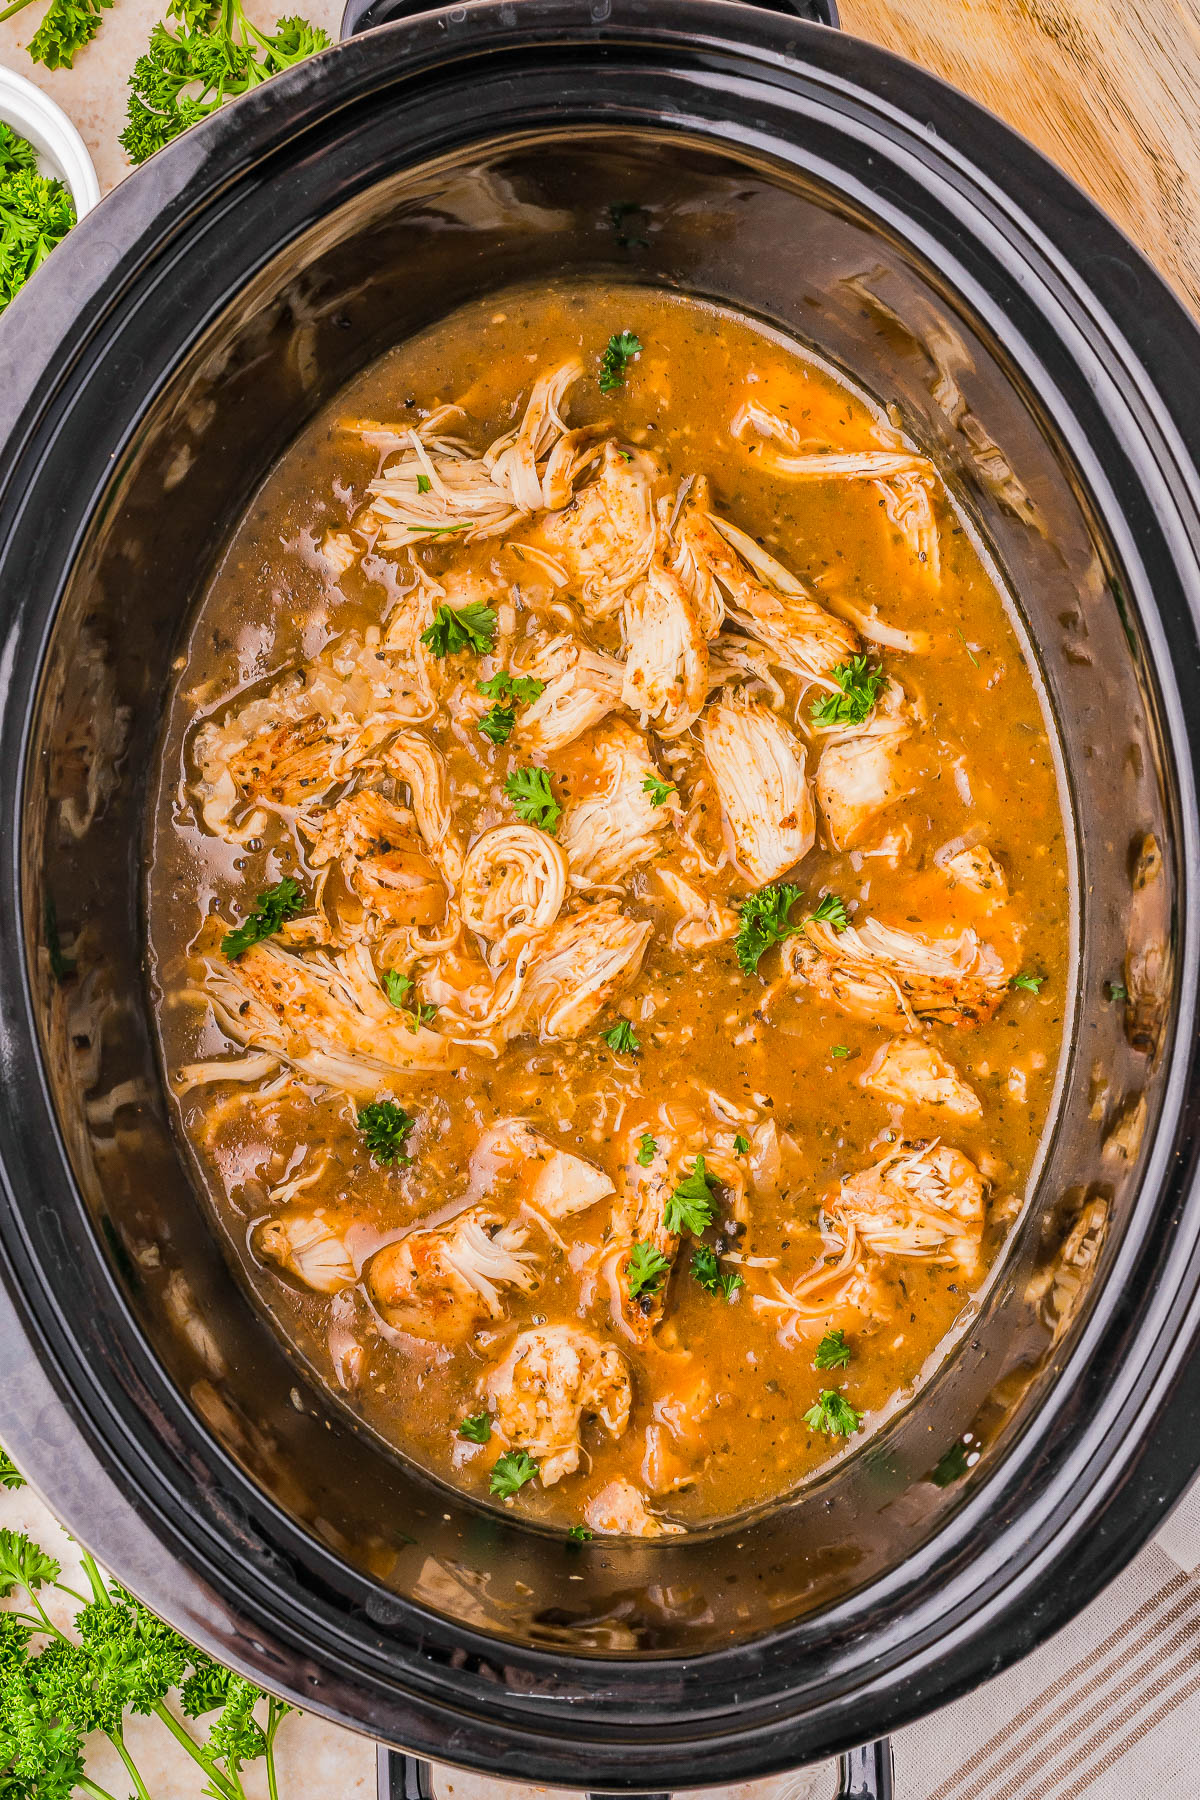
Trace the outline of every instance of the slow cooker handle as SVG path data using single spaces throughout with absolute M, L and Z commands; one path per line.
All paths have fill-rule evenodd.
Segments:
M 889 1739 L 881 1739 L 865 1746 L 853 1749 L 839 1757 L 839 1788 L 834 1800 L 893 1800 L 892 1755 Z M 378 1800 L 434 1800 L 430 1764 L 380 1745 L 378 1752 Z M 667 1794 L 627 1794 L 622 1796 L 593 1793 L 586 1800 L 672 1800 Z

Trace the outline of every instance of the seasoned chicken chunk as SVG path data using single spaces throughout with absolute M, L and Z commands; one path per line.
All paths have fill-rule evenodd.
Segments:
M 663 1141 L 658 1140 L 652 1162 L 645 1168 L 638 1166 L 625 1172 L 613 1211 L 610 1241 L 621 1247 L 613 1270 L 615 1311 L 628 1335 L 640 1346 L 646 1344 L 664 1316 L 670 1270 L 679 1251 L 680 1236 L 667 1228 L 666 1207 L 673 1191 L 672 1164 Z M 653 1285 L 641 1286 L 631 1265 L 631 1254 L 639 1243 L 663 1259 L 667 1268 Z
M 486 1390 L 497 1430 L 511 1447 L 526 1450 L 538 1463 L 542 1485 L 548 1487 L 577 1469 L 581 1453 L 581 1426 L 586 1418 L 597 1418 L 611 1436 L 620 1439 L 627 1426 L 633 1394 L 627 1366 L 619 1351 L 579 1327 L 562 1324 L 526 1330 L 518 1335 L 506 1357 L 487 1377 Z
M 819 1000 L 833 1005 L 849 1016 L 895 1030 L 916 1030 L 924 1020 L 963 1026 L 985 1022 L 997 1010 L 1008 983 L 999 955 L 968 928 L 955 938 L 935 939 L 885 926 L 873 919 L 838 932 L 830 926 L 810 920 L 782 945 L 783 968 L 792 984 L 809 986 Z
M 481 1181 L 486 1189 L 500 1172 L 517 1177 L 522 1201 L 540 1214 L 556 1221 L 571 1217 L 613 1193 L 613 1183 L 606 1174 L 584 1158 L 559 1148 L 527 1122 L 518 1118 L 499 1122 L 482 1137 L 471 1160 L 472 1182 Z
M 530 967 L 522 998 L 522 1015 L 526 1029 L 535 1028 L 545 1039 L 574 1039 L 584 1032 L 611 998 L 635 977 L 652 931 L 651 922 L 628 917 L 613 900 L 583 906 L 559 919 L 540 941 Z
M 474 1206 L 440 1227 L 416 1230 L 378 1252 L 367 1266 L 366 1281 L 372 1297 L 390 1326 L 444 1344 L 461 1343 L 486 1321 L 501 1318 L 504 1312 L 501 1290 L 511 1286 L 527 1292 L 538 1284 L 532 1253 L 525 1249 L 528 1233 L 520 1224 L 507 1223 L 485 1206 Z
M 958 1265 L 971 1274 L 977 1268 L 984 1224 L 986 1183 L 974 1164 L 958 1151 L 936 1142 L 902 1141 L 870 1169 L 845 1178 L 824 1203 L 827 1214 L 841 1233 L 853 1232 L 861 1246 L 874 1253 Z
M 565 634 L 551 640 L 520 672 L 546 682 L 538 698 L 523 708 L 517 719 L 516 733 L 521 742 L 535 750 L 550 754 L 572 743 L 608 715 L 620 703 L 624 666 L 614 657 L 605 656 Z
M 989 911 L 1008 900 L 1007 880 L 1003 869 L 988 849 L 981 844 L 962 848 L 946 858 L 936 858 L 951 885 L 967 888 L 987 902 Z
M 604 1535 L 622 1535 L 647 1538 L 681 1534 L 686 1528 L 675 1522 L 660 1519 L 649 1511 L 644 1497 L 630 1481 L 617 1479 L 610 1482 L 588 1501 L 585 1507 L 585 1519 L 592 1530 Z
M 622 702 L 640 716 L 643 724 L 653 720 L 658 735 L 669 738 L 683 734 L 699 715 L 709 689 L 707 639 L 697 606 L 681 579 L 656 561 L 650 568 L 645 581 L 633 590 L 624 603 L 624 632 L 627 648 Z
M 658 851 L 673 821 L 669 806 L 654 807 L 645 785 L 658 774 L 644 737 L 623 721 L 613 720 L 598 728 L 587 743 L 579 746 L 569 761 L 571 799 L 565 807 L 557 838 L 578 884 L 606 886 L 621 880 Z
M 439 870 L 417 844 L 415 817 L 371 789 L 347 797 L 326 811 L 300 822 L 303 829 L 314 837 L 309 859 L 315 868 L 337 861 L 349 886 L 367 911 L 385 926 L 419 926 L 440 924 L 447 914 L 447 894 Z
M 942 1112 L 956 1119 L 979 1120 L 983 1111 L 979 1097 L 933 1044 L 915 1038 L 897 1038 L 881 1046 L 859 1080 L 865 1089 L 904 1106 Z
M 272 1054 L 280 1061 L 348 1093 L 375 1095 L 400 1073 L 453 1067 L 460 1059 L 451 1041 L 422 1025 L 414 1032 L 385 996 L 366 948 L 360 944 L 339 956 L 320 951 L 301 957 L 265 941 L 249 948 L 235 961 L 213 958 L 207 961 L 205 987 L 221 1027 L 240 1044 Z
M 617 611 L 630 587 L 646 577 L 655 551 L 656 531 L 651 485 L 656 469 L 652 459 L 642 453 L 624 453 L 611 441 L 605 444 L 599 474 L 577 491 L 569 507 L 540 521 L 539 542 L 563 563 L 590 619 L 599 621 Z
M 322 1207 L 307 1210 L 290 1209 L 258 1226 L 253 1235 L 254 1248 L 260 1256 L 275 1263 L 315 1292 L 333 1294 L 354 1284 L 358 1272 L 346 1241 L 347 1229 L 355 1223 L 354 1216 L 340 1209 Z
M 485 831 L 469 849 L 462 872 L 460 902 L 464 924 L 491 944 L 515 931 L 530 932 L 545 930 L 558 916 L 566 895 L 568 866 L 565 850 L 545 832 L 527 824 L 503 824 Z
M 664 867 L 656 870 L 657 878 L 680 915 L 672 934 L 672 945 L 691 950 L 699 950 L 730 939 L 736 935 L 739 925 L 739 916 L 733 909 L 715 900 L 694 884 L 673 870 Z
M 815 836 L 815 817 L 805 769 L 805 750 L 800 740 L 764 702 L 736 697 L 716 701 L 704 715 L 701 731 L 705 759 L 714 778 L 740 870 L 757 886 L 769 884 L 797 864 L 812 848 Z
M 858 726 L 842 728 L 827 737 L 816 770 L 815 784 L 817 801 L 834 849 L 844 850 L 858 845 L 882 813 L 914 792 L 914 784 L 904 765 L 902 750 L 914 733 L 914 720 L 899 686 L 889 682 L 868 719 Z
M 384 755 L 385 768 L 407 787 L 420 834 L 431 856 L 441 870 L 448 885 L 455 888 L 462 876 L 462 850 L 453 826 L 449 795 L 449 782 L 444 758 L 439 750 L 422 733 L 408 731 L 398 734 L 388 745 Z

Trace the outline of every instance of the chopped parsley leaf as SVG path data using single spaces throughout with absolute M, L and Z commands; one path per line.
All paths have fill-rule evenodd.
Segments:
M 808 916 L 812 922 L 830 924 L 838 933 L 848 929 L 850 921 L 844 901 L 837 894 L 827 893 L 822 898 L 814 912 Z
M 666 783 L 653 774 L 648 774 L 642 782 L 642 791 L 650 796 L 652 808 L 657 808 L 663 805 L 676 790 L 674 784 Z
M 421 633 L 420 641 L 441 659 L 470 649 L 483 656 L 491 650 L 496 631 L 497 615 L 491 607 L 479 602 L 472 602 L 457 609 L 445 604 L 439 606 L 429 627 Z
M 685 1231 L 699 1237 L 711 1224 L 715 1213 L 710 1190 L 716 1186 L 715 1179 L 707 1172 L 703 1155 L 697 1155 L 690 1173 L 676 1187 L 666 1202 L 664 1213 L 665 1228 L 674 1235 L 680 1235 Z
M 641 1137 L 636 1157 L 637 1164 L 642 1167 L 648 1167 L 652 1162 L 657 1152 L 657 1142 L 650 1133 L 644 1133 Z
M 734 1271 L 722 1272 L 716 1252 L 708 1245 L 700 1245 L 693 1254 L 691 1265 L 692 1274 L 704 1290 L 715 1297 L 722 1295 L 728 1302 L 743 1284 L 742 1276 Z
M 1045 976 L 1027 972 L 1023 972 L 1013 977 L 1010 985 L 1014 988 L 1037 994 L 1046 979 Z
M 851 1053 L 849 1047 L 842 1045 L 837 1045 L 832 1047 L 831 1054 L 834 1058 L 840 1059 L 844 1059 L 849 1057 Z
M 739 1133 L 735 1135 L 733 1147 L 735 1154 L 741 1155 L 746 1153 L 749 1149 L 749 1141 L 743 1134 Z
M 415 1035 L 422 1027 L 430 1023 L 437 1013 L 437 1006 L 433 1003 L 418 1003 L 417 1007 L 405 1011 L 404 1018 L 409 1031 Z
M 738 961 L 745 973 L 756 973 L 761 956 L 774 945 L 801 928 L 789 920 L 790 909 L 801 896 L 802 889 L 789 884 L 769 884 L 747 898 L 739 907 L 740 920 L 735 946 Z
M 383 972 L 382 985 L 385 993 L 392 1006 L 402 1010 L 407 995 L 414 985 L 411 978 L 394 969 L 388 969 Z
M 413 1160 L 406 1153 L 406 1142 L 417 1121 L 394 1101 L 384 1100 L 372 1102 L 360 1109 L 357 1115 L 357 1125 L 364 1138 L 368 1151 L 376 1161 L 386 1166 L 406 1166 Z
M 530 703 L 540 697 L 547 684 L 538 678 L 527 676 L 512 676 L 508 671 L 500 670 L 485 681 L 476 682 L 477 690 L 488 698 L 497 701 L 514 700 L 522 704 Z
M 221 942 L 222 953 L 231 960 L 236 960 L 250 947 L 277 933 L 284 923 L 304 912 L 304 897 L 297 881 L 289 875 L 258 894 L 256 909 L 250 913 L 240 926 L 224 935 Z
M 641 1046 L 630 1022 L 623 1018 L 602 1034 L 603 1039 L 613 1052 L 636 1054 L 640 1052 Z
M 503 1452 L 491 1470 L 490 1492 L 502 1498 L 512 1497 L 528 1482 L 539 1474 L 539 1466 L 525 1450 Z
M 492 1422 L 490 1412 L 483 1410 L 476 1414 L 463 1417 L 458 1428 L 458 1436 L 464 1440 L 478 1444 L 485 1444 L 490 1441 L 492 1430 Z
M 642 353 L 643 346 L 635 334 L 627 330 L 612 335 L 602 356 L 598 385 L 601 392 L 608 392 L 624 386 L 627 364 Z
M 432 484 L 428 476 L 423 473 L 418 473 L 416 479 L 417 490 L 418 494 L 424 494 L 430 492 Z
M 851 1349 L 846 1339 L 844 1329 L 836 1328 L 827 1331 L 819 1342 L 815 1353 L 813 1367 L 818 1370 L 824 1370 L 848 1367 L 851 1357 Z
M 861 1427 L 861 1415 L 840 1393 L 830 1390 L 822 1390 L 817 1403 L 804 1414 L 804 1422 L 811 1430 L 820 1431 L 832 1436 L 840 1435 L 848 1437 Z
M 671 1264 L 668 1258 L 652 1245 L 646 1242 L 635 1242 L 626 1265 L 626 1273 L 630 1298 L 635 1299 L 643 1295 L 653 1294 L 660 1288 L 670 1271 Z
M 822 727 L 860 724 L 865 721 L 875 705 L 879 693 L 885 684 L 885 678 L 879 665 L 869 670 L 867 654 L 863 654 L 831 669 L 831 675 L 839 690 L 812 703 L 811 716 L 814 723 Z
M 581 1524 L 576 1524 L 569 1528 L 567 1535 L 568 1539 L 571 1543 L 578 1544 L 591 1541 L 593 1537 L 592 1531 Z
M 1113 1002 L 1122 1002 L 1128 1000 L 1128 990 L 1122 982 L 1110 981 L 1107 985 L 1108 999 Z
M 498 746 L 506 742 L 515 727 L 516 719 L 515 711 L 511 708 L 496 703 L 478 721 L 478 730 Z
M 555 834 L 562 809 L 555 800 L 550 785 L 550 776 L 543 767 L 515 768 L 506 779 L 504 791 L 521 819 L 537 826 L 551 835 Z

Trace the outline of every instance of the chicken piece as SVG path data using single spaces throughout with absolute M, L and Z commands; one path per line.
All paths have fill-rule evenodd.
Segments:
M 581 1424 L 586 1417 L 596 1417 L 613 1438 L 621 1438 L 627 1426 L 633 1395 L 626 1361 L 615 1347 L 574 1326 L 562 1324 L 530 1329 L 519 1334 L 505 1358 L 489 1375 L 485 1385 L 496 1429 L 509 1446 L 526 1450 L 537 1461 L 543 1486 L 548 1487 L 577 1469 L 581 1453 Z
M 628 650 L 621 698 L 624 704 L 639 715 L 643 725 L 652 720 L 660 737 L 678 737 L 692 725 L 704 705 L 709 683 L 707 639 L 695 601 L 679 577 L 657 562 L 651 565 L 645 582 L 633 590 L 624 603 L 624 634 Z
M 585 614 L 595 622 L 619 610 L 626 593 L 647 575 L 655 552 L 656 532 L 651 483 L 658 470 L 652 459 L 643 453 L 626 455 L 611 441 L 605 444 L 599 474 L 576 493 L 566 510 L 540 521 L 540 543 L 562 562 L 578 589 Z
M 323 534 L 318 548 L 319 554 L 336 581 L 352 566 L 359 556 L 361 546 L 348 533 L 329 529 Z
M 541 679 L 547 684 L 537 699 L 521 710 L 515 732 L 522 743 L 545 754 L 564 748 L 606 717 L 619 704 L 625 667 L 615 658 L 602 655 L 565 634 L 550 641 L 528 665 L 515 672 Z
M 629 725 L 617 719 L 598 728 L 587 743 L 579 747 L 567 766 L 573 798 L 566 804 L 557 839 L 567 857 L 576 885 L 602 886 L 618 882 L 658 851 L 672 823 L 672 809 L 666 805 L 654 807 L 644 784 L 658 774 L 644 738 Z
M 883 812 L 916 791 L 903 766 L 902 750 L 914 733 L 914 722 L 900 687 L 889 682 L 868 719 L 856 727 L 840 728 L 828 735 L 818 763 L 815 780 L 816 798 L 834 849 L 846 850 L 858 844 Z
M 239 1044 L 262 1051 L 332 1087 L 356 1095 L 376 1096 L 399 1074 L 456 1067 L 460 1057 L 452 1041 L 422 1025 L 414 1032 L 384 995 L 369 954 L 362 943 L 337 956 L 320 950 L 300 957 L 267 941 L 252 946 L 235 960 L 208 958 L 205 987 L 220 1026 Z
M 735 697 L 716 701 L 704 715 L 701 732 L 705 760 L 714 778 L 739 869 L 758 887 L 774 881 L 800 861 L 813 848 L 816 821 L 806 775 L 804 746 L 792 731 L 763 702 Z
M 559 919 L 539 943 L 525 983 L 521 1016 L 527 1028 L 535 1027 L 544 1040 L 578 1039 L 612 997 L 636 976 L 652 931 L 652 922 L 633 919 L 623 913 L 615 900 L 609 900 L 583 906 Z
M 694 502 L 686 509 L 677 534 L 694 566 L 705 568 L 723 595 L 725 614 L 768 650 L 776 664 L 809 681 L 828 677 L 834 667 L 850 660 L 861 648 L 854 627 L 827 611 L 809 596 L 799 581 L 739 528 L 707 511 L 707 489 L 699 482 L 693 490 Z
M 831 926 L 811 920 L 782 944 L 783 969 L 793 986 L 808 985 L 820 1001 L 831 1004 L 849 1016 L 893 1030 L 917 1030 L 924 1020 L 961 1026 L 983 1023 L 994 1014 L 1005 994 L 1008 982 L 999 955 L 968 928 L 956 938 L 934 939 L 885 926 L 873 919 L 838 932 Z
M 825 1209 L 836 1230 L 853 1235 L 864 1248 L 876 1254 L 958 1265 L 971 1275 L 977 1271 L 984 1224 L 987 1183 L 973 1163 L 958 1151 L 935 1142 L 902 1141 L 870 1169 L 845 1178 L 825 1202 Z
M 428 542 L 440 532 L 454 532 L 458 542 L 500 535 L 542 507 L 564 504 L 574 480 L 595 454 L 593 433 L 574 434 L 567 454 L 554 456 L 568 433 L 559 411 L 567 391 L 583 372 L 582 363 L 574 358 L 540 376 L 533 386 L 520 426 L 496 439 L 483 456 L 475 456 L 461 438 L 450 434 L 449 427 L 464 415 L 454 406 L 438 408 L 416 427 L 402 430 L 363 420 L 345 421 L 345 427 L 381 449 L 400 452 L 368 487 L 371 498 L 367 512 L 356 517 L 353 528 L 363 533 L 377 531 L 380 543 L 389 548 Z
M 316 1293 L 334 1294 L 354 1284 L 357 1279 L 357 1270 L 346 1241 L 346 1228 L 355 1222 L 353 1217 L 337 1210 L 319 1207 L 311 1210 L 291 1209 L 259 1225 L 253 1235 L 254 1248 L 259 1255 L 275 1263 Z
M 907 1107 L 943 1112 L 956 1119 L 976 1121 L 982 1118 L 983 1108 L 978 1096 L 934 1045 L 918 1039 L 900 1037 L 880 1047 L 860 1078 L 860 1085 L 867 1090 Z
M 450 888 L 456 888 L 462 876 L 463 860 L 461 846 L 453 829 L 447 770 L 441 752 L 421 733 L 411 731 L 398 734 L 384 752 L 384 763 L 389 772 L 406 785 L 422 839 Z
M 615 1478 L 587 1502 L 584 1510 L 586 1522 L 592 1530 L 604 1535 L 620 1535 L 650 1538 L 684 1533 L 685 1527 L 675 1522 L 659 1519 L 648 1510 L 644 1496 L 631 1482 Z
M 568 865 L 565 849 L 545 832 L 526 824 L 504 824 L 485 831 L 469 849 L 463 866 L 460 901 L 464 924 L 491 944 L 515 931 L 530 933 L 545 930 L 557 918 L 566 896 Z
M 560 1149 L 523 1119 L 507 1119 L 496 1124 L 481 1139 L 471 1159 L 471 1180 L 473 1189 L 480 1185 L 488 1192 L 499 1173 L 517 1177 L 522 1202 L 543 1216 L 558 1221 L 575 1215 L 615 1192 L 610 1177 L 583 1158 Z
M 437 867 L 416 844 L 414 815 L 370 789 L 347 797 L 323 813 L 301 821 L 302 828 L 314 837 L 309 861 L 318 868 L 337 860 L 347 883 L 367 911 L 386 927 L 439 925 L 447 915 L 447 893 Z
M 908 449 L 888 432 L 891 441 L 882 447 L 830 452 L 805 451 L 803 437 L 797 428 L 754 399 L 743 403 L 730 422 L 730 434 L 737 443 L 749 445 L 758 467 L 776 478 L 820 480 L 870 479 L 877 482 L 913 472 L 928 473 L 932 467 L 926 458 Z
M 995 858 L 984 845 L 975 845 L 962 848 L 949 856 L 935 858 L 952 886 L 964 887 L 989 903 L 986 910 L 990 911 L 1009 900 L 1005 873 Z
M 679 1250 L 680 1237 L 666 1226 L 666 1209 L 675 1185 L 676 1153 L 661 1134 L 656 1134 L 655 1154 L 649 1166 L 627 1166 L 613 1213 L 609 1240 L 620 1247 L 612 1272 L 614 1314 L 629 1337 L 641 1347 L 646 1344 L 664 1316 L 670 1273 Z M 635 1244 L 644 1244 L 663 1258 L 669 1267 L 656 1285 L 637 1294 L 631 1292 L 630 1254 Z
M 226 768 L 242 798 L 252 803 L 265 802 L 278 807 L 295 808 L 322 797 L 337 780 L 332 767 L 347 741 L 347 733 L 332 731 L 326 719 L 315 713 L 299 720 L 286 721 L 265 730 L 227 757 Z
M 672 946 L 691 950 L 700 950 L 730 939 L 736 935 L 740 923 L 737 911 L 715 900 L 675 871 L 663 867 L 656 871 L 658 880 L 681 915 L 672 933 Z
M 503 1317 L 502 1287 L 515 1287 L 527 1293 L 538 1285 L 533 1254 L 524 1248 L 529 1233 L 515 1223 L 505 1225 L 500 1216 L 484 1206 L 474 1206 L 441 1227 L 416 1230 L 378 1252 L 366 1267 L 367 1288 L 387 1323 L 414 1336 L 444 1344 L 460 1344 L 485 1322 Z

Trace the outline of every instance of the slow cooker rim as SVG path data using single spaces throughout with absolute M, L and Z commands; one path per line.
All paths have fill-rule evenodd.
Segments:
M 725 14 L 736 13 L 737 9 L 724 4 L 724 0 L 693 0 L 693 6 L 677 6 L 669 9 L 676 13 L 686 13 L 698 8 L 705 15 L 715 12 Z M 380 33 L 371 35 L 382 36 L 384 31 L 405 32 L 412 32 L 413 26 L 398 26 L 389 28 L 382 28 Z M 538 9 L 544 13 L 556 12 L 560 14 L 567 12 L 574 13 L 576 9 L 571 9 L 559 7 L 545 7 Z M 797 34 L 797 28 L 790 25 L 785 26 L 789 38 L 794 38 Z M 824 35 L 819 27 L 803 28 L 804 31 Z M 493 11 L 499 10 L 487 7 L 487 0 L 480 0 L 480 8 Z M 585 1666 L 594 1666 L 591 1659 L 586 1659 Z M 760 1769 L 766 1765 L 760 1764 L 755 1764 L 756 1769 Z M 222 120 L 214 121 L 214 125 L 222 125 Z M 768 35 L 775 36 L 776 34 L 773 29 Z M 306 1699 L 304 1704 L 311 1704 L 311 1701 Z M 561 1658 L 555 1657 L 554 1660 L 561 1662 Z M 744 1646 L 743 1649 L 747 1649 L 751 1646 Z M 244 135 L 249 136 L 247 131 Z M 153 216 L 147 215 L 148 219 Z M 645 1668 L 643 1663 L 640 1667 Z M 735 1652 L 729 1654 L 739 1654 Z

